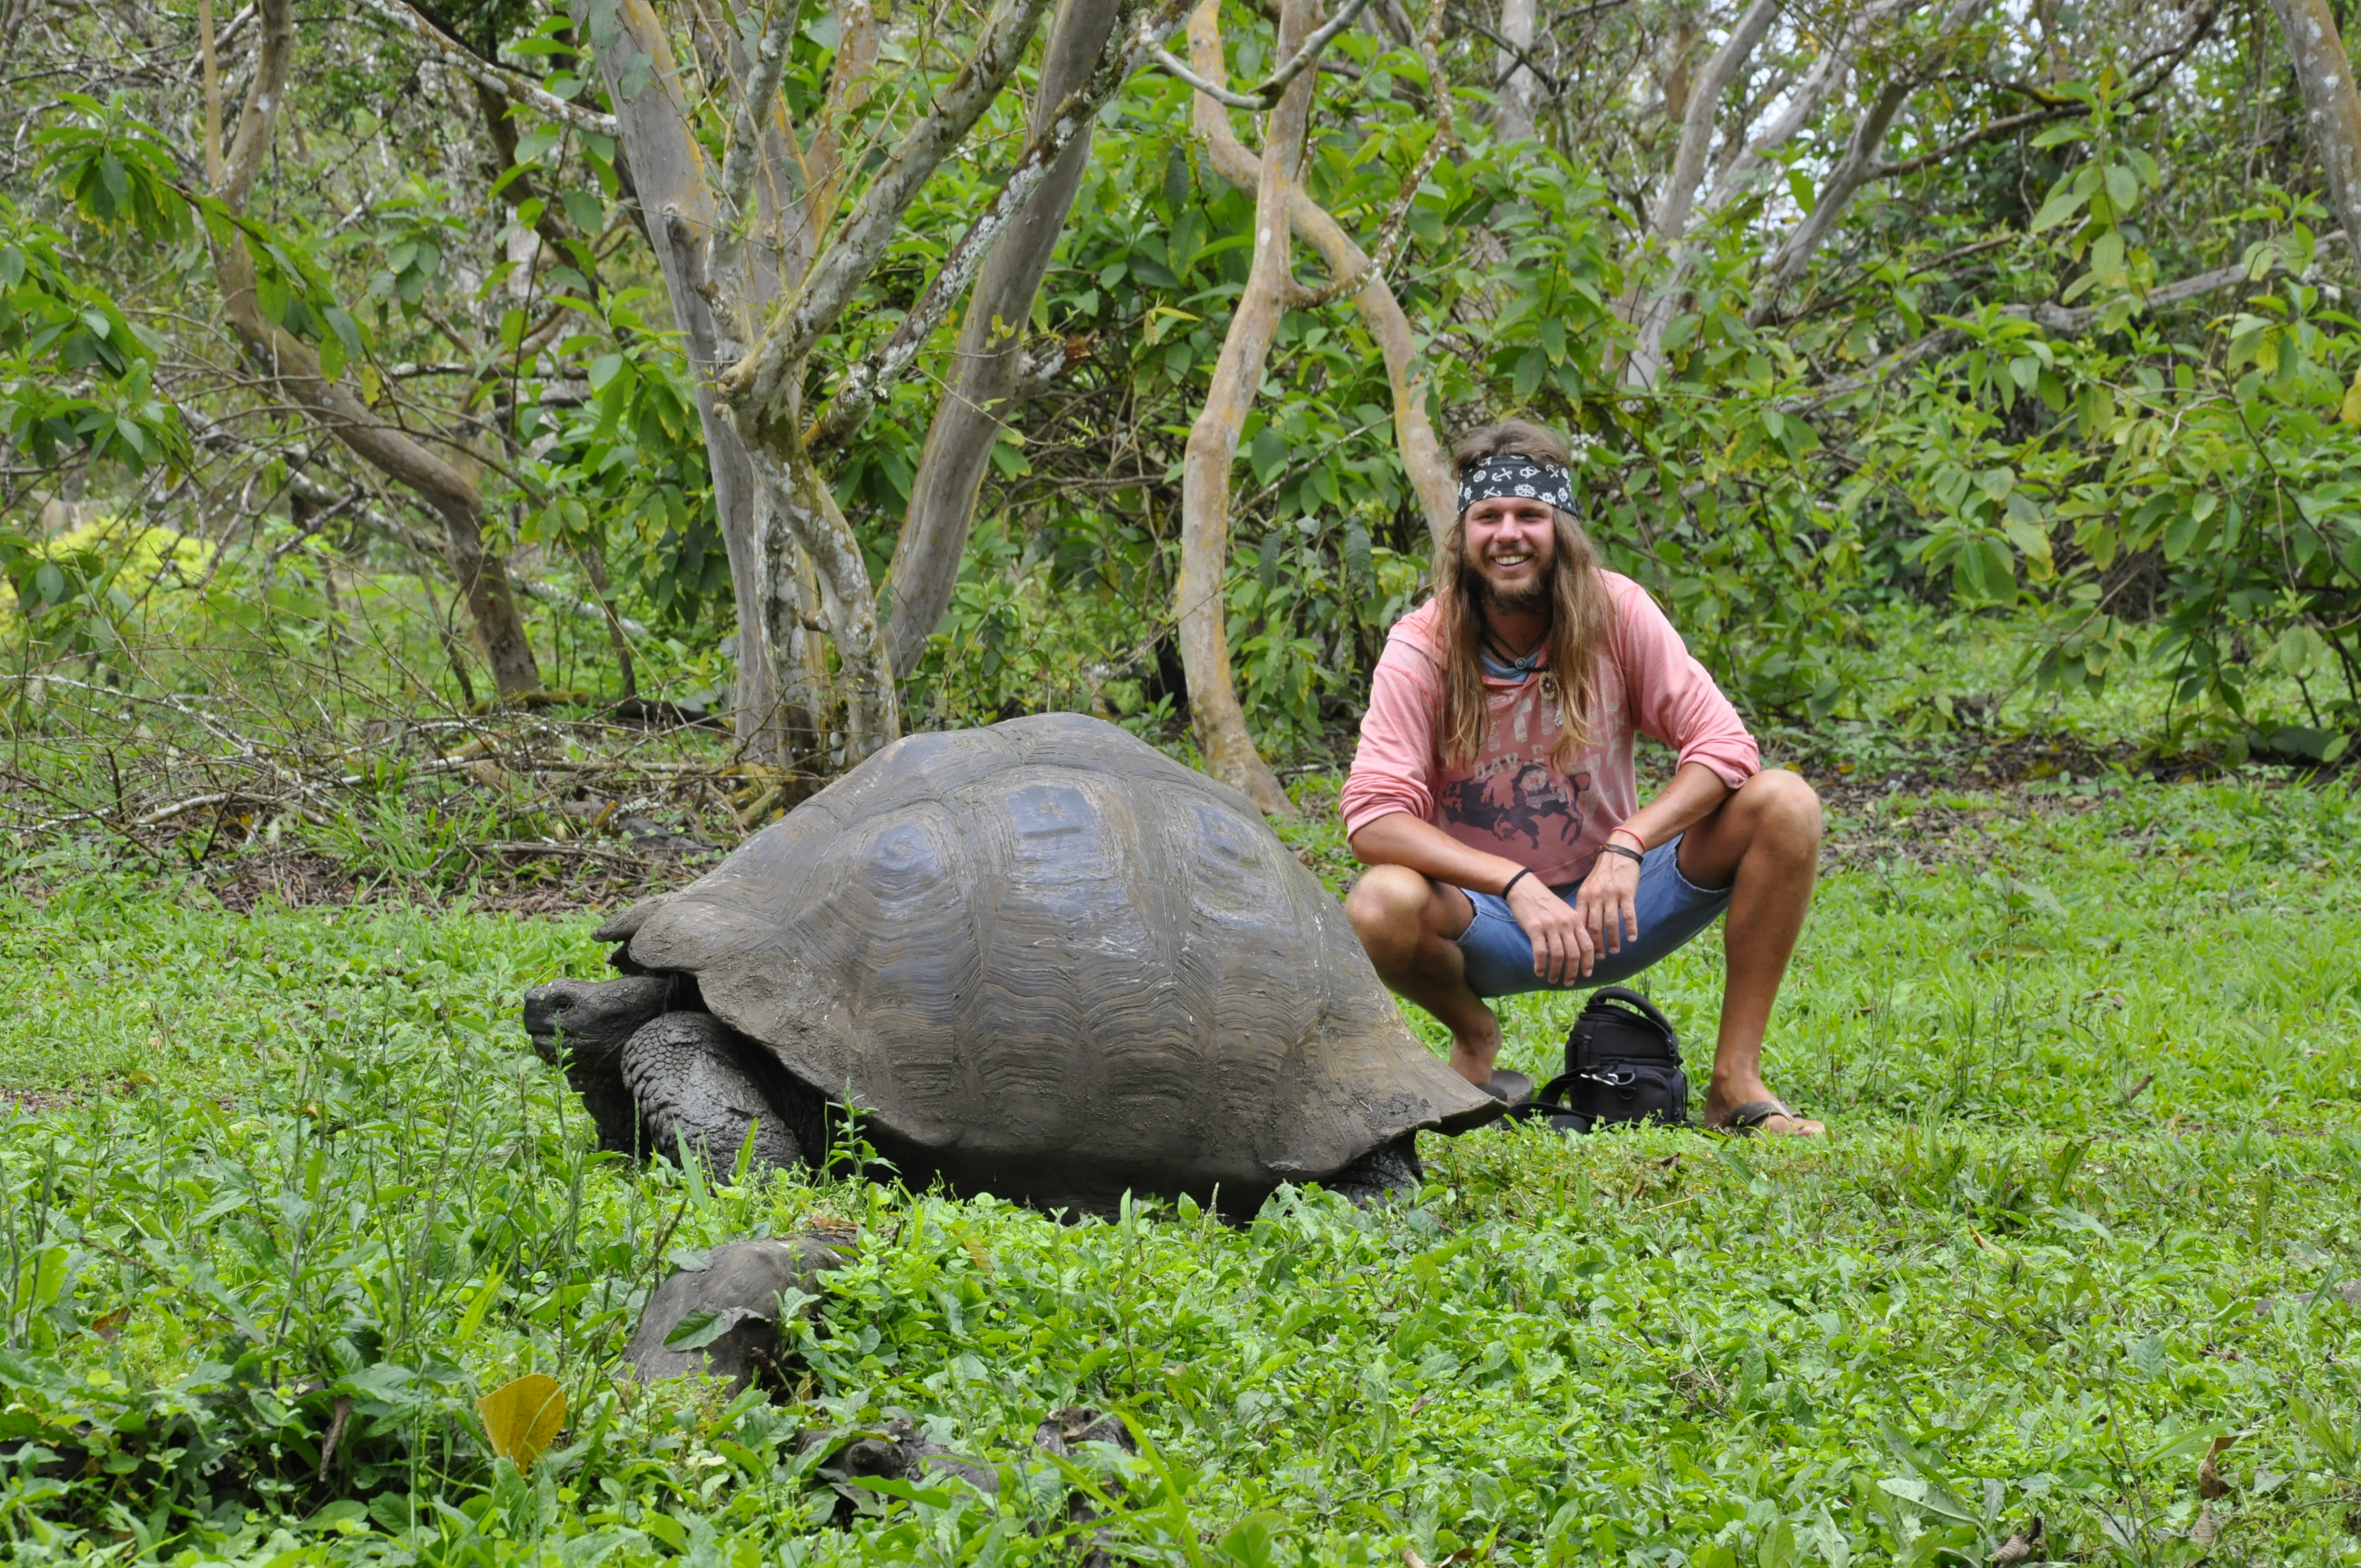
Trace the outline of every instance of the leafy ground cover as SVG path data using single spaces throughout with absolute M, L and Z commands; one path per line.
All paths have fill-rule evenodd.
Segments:
M 1394 1562 L 1756 1563 L 1986 1561 L 2041 1519 L 2036 1561 L 2361 1562 L 2361 919 L 2350 852 L 2361 809 L 2341 790 L 2157 784 L 2121 778 L 1999 791 L 1875 795 L 1839 806 L 1829 872 L 1773 1048 L 1775 1082 L 1837 1129 L 1822 1148 L 1664 1131 L 1567 1144 L 1524 1132 L 1427 1143 L 1431 1182 L 1416 1203 L 1363 1214 L 1320 1192 L 1284 1195 L 1243 1228 L 1167 1205 L 1073 1224 L 1006 1206 L 824 1181 L 726 1180 L 595 1157 L 577 1112 L 512 1022 L 520 987 L 556 972 L 598 973 L 588 919 L 390 905 L 227 913 L 186 882 L 52 863 L 6 898 L 0 1083 L 37 1104 L 2 1127 L 0 1519 L 13 1561 L 331 1562 L 1071 1563 L 1091 1544 L 1065 1508 L 1070 1486 L 1096 1488 L 1099 1541 L 1120 1559 L 1204 1568 Z M 862 1248 L 798 1336 L 807 1377 L 785 1402 L 614 1385 L 615 1355 L 644 1294 L 684 1250 L 818 1220 L 854 1225 Z M 898 1415 L 1004 1471 L 1000 1495 L 888 1483 L 842 1528 L 796 1435 Z M 489 1455 L 472 1400 L 529 1369 L 559 1377 L 571 1407 L 561 1445 L 523 1477 Z M 1074 1401 L 1124 1411 L 1143 1446 L 1060 1468 L 1028 1444 L 1043 1411 Z M 1717 957 L 1707 941 L 1657 970 L 1652 988 L 1693 1040 L 1708 1036 Z M 1511 1060 L 1544 1068 L 1572 1009 L 1537 998 L 1510 1008 Z M 1334 880 L 1342 848 L 1315 810 L 1298 849 Z

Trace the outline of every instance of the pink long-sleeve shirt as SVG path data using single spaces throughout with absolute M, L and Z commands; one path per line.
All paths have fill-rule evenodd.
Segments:
M 1586 876 L 1608 834 L 1638 808 L 1632 736 L 1642 732 L 1677 750 L 1679 763 L 1702 762 L 1733 789 L 1760 770 L 1759 748 L 1735 710 L 1646 591 L 1629 577 L 1602 570 L 1610 605 L 1610 631 L 1602 658 L 1591 746 L 1563 773 L 1549 759 L 1559 731 L 1557 707 L 1538 674 L 1519 682 L 1486 675 L 1490 728 L 1482 751 L 1466 764 L 1451 765 L 1442 756 L 1444 662 L 1436 605 L 1431 601 L 1395 623 L 1376 670 L 1355 761 L 1339 804 L 1348 835 L 1389 814 L 1406 811 L 1476 849 L 1520 861 L 1554 887 Z

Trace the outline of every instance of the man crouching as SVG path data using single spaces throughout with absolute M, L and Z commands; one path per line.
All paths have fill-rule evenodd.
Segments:
M 1546 988 L 1578 989 L 1625 981 L 1694 938 L 1725 912 L 1726 981 L 1705 1124 L 1809 1135 L 1824 1130 L 1783 1104 L 1761 1078 L 1760 1057 L 1770 1014 L 1811 898 L 1821 829 L 1819 801 L 1797 774 L 1760 769 L 1758 748 L 1741 718 L 1643 588 L 1602 566 L 1576 515 L 1568 446 L 1550 431 L 1513 419 L 1475 431 L 1456 450 L 1460 516 L 1436 557 L 1432 598 L 1391 629 L 1340 806 L 1354 852 L 1367 866 L 1346 907 L 1380 978 L 1451 1029 L 1453 1069 L 1506 1099 L 1531 1092 L 1521 1075 L 1493 1074 L 1501 1028 L 1483 999 Z M 1675 776 L 1644 807 L 1637 803 L 1633 733 L 1657 738 L 1678 752 Z

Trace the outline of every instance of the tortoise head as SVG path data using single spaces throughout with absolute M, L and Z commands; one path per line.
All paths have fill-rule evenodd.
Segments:
M 601 1055 L 619 1049 L 635 1032 L 667 1010 L 674 986 L 668 976 L 635 976 L 602 981 L 558 981 L 528 991 L 523 997 L 523 1025 L 544 1059 L 555 1059 L 560 1047 L 580 1055 Z

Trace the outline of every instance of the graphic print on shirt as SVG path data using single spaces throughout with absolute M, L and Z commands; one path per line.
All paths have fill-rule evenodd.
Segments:
M 1547 840 L 1552 846 L 1570 844 L 1580 838 L 1585 819 L 1579 797 L 1591 789 L 1591 773 L 1585 772 L 1570 775 L 1571 795 L 1543 762 L 1510 757 L 1465 778 L 1444 783 L 1437 802 L 1443 822 L 1497 838 L 1504 846 L 1521 840 L 1538 852 Z

